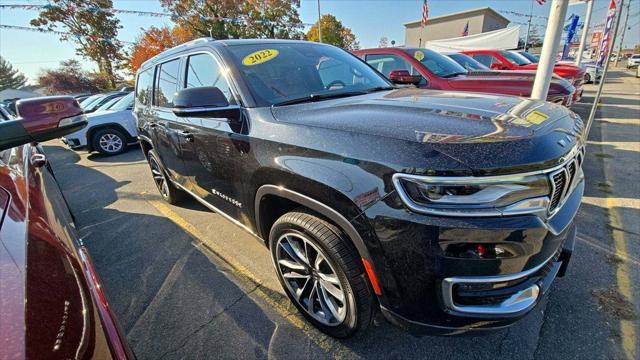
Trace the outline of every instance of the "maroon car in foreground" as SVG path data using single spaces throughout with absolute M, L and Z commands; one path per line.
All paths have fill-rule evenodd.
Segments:
M 523 74 L 519 76 L 507 75 L 492 71 L 469 71 L 459 64 L 446 56 L 430 50 L 421 48 L 372 48 L 374 49 L 359 50 L 352 52 L 394 82 L 399 83 L 411 83 L 423 88 L 442 90 L 476 92 L 511 95 L 529 97 L 532 89 L 534 78 L 531 74 Z M 562 79 L 554 79 L 551 83 L 547 99 L 549 101 L 567 106 L 571 106 L 575 89 L 570 83 Z
M 43 151 L 36 143 L 56 138 L 83 128 L 87 122 L 77 102 L 72 97 L 49 97 L 22 100 L 17 103 L 18 120 L 6 112 L 0 112 L 0 359 L 133 359 L 109 307 L 88 253 L 77 234 L 72 217 Z

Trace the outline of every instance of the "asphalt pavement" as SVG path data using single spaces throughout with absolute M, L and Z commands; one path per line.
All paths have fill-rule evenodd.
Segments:
M 351 339 L 337 340 L 327 337 L 308 325 L 289 302 L 276 279 L 267 249 L 252 236 L 190 199 L 175 207 L 164 203 L 157 193 L 141 151 L 135 147 L 116 157 L 70 151 L 58 140 L 45 144 L 45 150 L 76 220 L 76 225 L 92 256 L 111 305 L 126 335 L 127 340 L 139 359 L 220 358 L 249 359 L 281 358 L 460 359 L 637 359 L 640 309 L 640 176 L 640 80 L 633 77 L 631 71 L 618 70 L 611 73 L 590 136 L 584 168 L 587 181 L 585 197 L 577 218 L 579 228 L 576 249 L 566 276 L 556 280 L 547 299 L 522 320 L 510 328 L 480 336 L 444 337 L 414 337 L 394 327 L 379 316 L 368 331 Z M 595 85 L 587 85 L 583 102 L 572 109 L 586 120 L 595 89 Z

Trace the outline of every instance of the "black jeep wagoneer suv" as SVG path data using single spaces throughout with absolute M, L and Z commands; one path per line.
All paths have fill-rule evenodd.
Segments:
M 569 109 L 551 103 L 507 96 L 397 88 L 358 58 L 334 46 L 300 41 L 199 39 L 166 51 L 145 63 L 137 73 L 135 110 L 141 142 L 157 187 L 166 201 L 174 203 L 187 193 L 263 241 L 269 247 L 277 275 L 288 297 L 310 322 L 331 336 L 346 337 L 367 327 L 378 308 L 390 321 L 415 333 L 457 334 L 468 330 L 497 328 L 509 325 L 529 312 L 547 291 L 554 278 L 563 274 L 573 248 L 576 229 L 573 222 L 585 187 L 581 167 L 584 156 L 583 121 Z

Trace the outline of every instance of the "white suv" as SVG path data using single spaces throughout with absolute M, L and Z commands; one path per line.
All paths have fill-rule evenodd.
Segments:
M 633 67 L 638 67 L 638 66 L 640 63 L 640 54 L 633 54 L 632 56 L 627 59 L 627 68 L 629 69 Z
M 136 122 L 132 111 L 134 99 L 134 93 L 130 93 L 122 98 L 107 110 L 87 114 L 88 125 L 82 129 L 76 132 L 63 137 L 62 141 L 74 150 L 85 148 L 89 151 L 97 151 L 105 155 L 115 155 L 123 152 L 128 145 L 137 143 L 137 135 Z

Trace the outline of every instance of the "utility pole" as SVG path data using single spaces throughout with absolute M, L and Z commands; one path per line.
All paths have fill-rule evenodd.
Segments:
M 576 55 L 575 65 L 580 66 L 583 55 L 584 50 L 587 39 L 588 33 L 591 17 L 593 6 L 594 0 L 586 0 L 587 7 L 584 24 L 577 56 Z
M 624 24 L 622 30 L 622 34 L 620 40 L 619 48 L 614 65 L 614 67 L 618 67 L 618 62 L 620 58 L 623 47 L 623 43 L 625 34 L 626 33 L 628 17 L 629 17 L 630 7 L 631 2 L 630 0 L 627 4 L 627 10 L 625 19 Z M 621 4 L 621 9 L 620 11 L 622 11 L 622 6 Z M 621 16 L 621 12 L 620 13 Z
M 535 100 L 546 100 L 556 60 L 556 56 L 561 39 L 563 28 L 568 6 L 569 0 L 553 0 L 550 11 L 542 49 L 531 94 L 531 98 Z
M 591 109 L 587 122 L 584 137 L 588 139 L 589 132 L 595 117 L 596 112 L 603 88 L 608 70 L 611 56 L 610 57 L 610 52 L 606 52 L 607 54 L 605 61 L 601 80 L 598 87 Z M 615 36 L 620 22 L 620 18 L 622 14 L 622 9 L 625 0 L 620 0 L 620 5 L 614 26 L 612 33 L 611 33 L 613 37 L 611 41 L 611 49 L 613 49 L 615 44 L 616 36 Z
M 320 0 L 317 0 L 318 18 L 318 30 L 319 42 L 322 43 L 322 39 L 321 22 L 321 17 L 320 4 Z
M 524 51 L 528 50 L 527 49 L 530 31 L 532 19 L 532 15 L 534 3 L 535 0 L 531 0 L 531 2 L 529 18 L 528 22 L 527 31 L 524 44 Z

